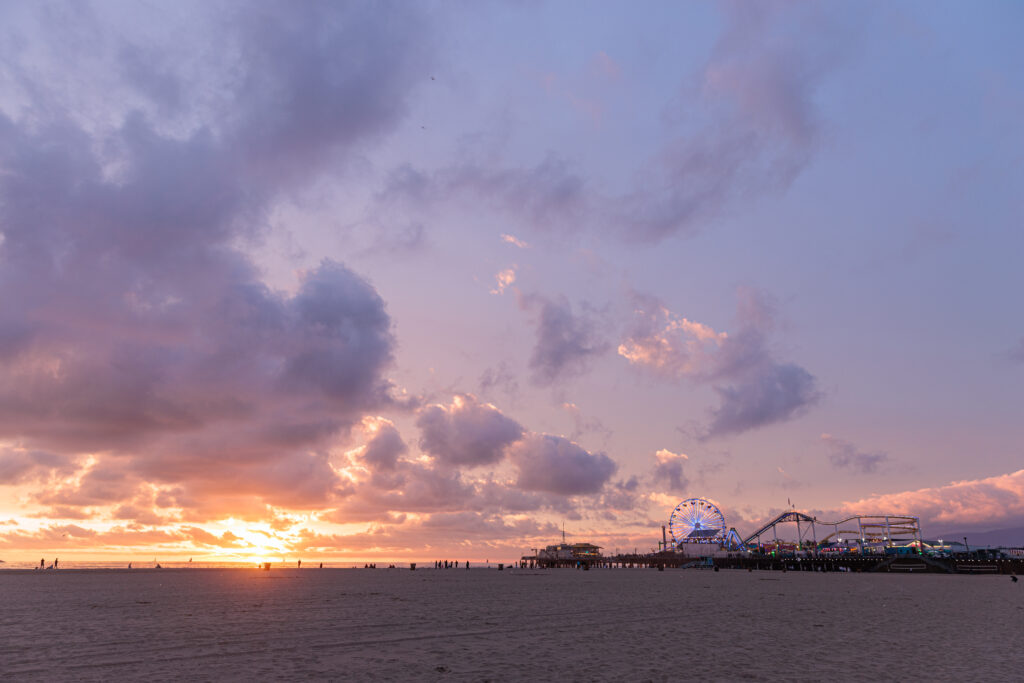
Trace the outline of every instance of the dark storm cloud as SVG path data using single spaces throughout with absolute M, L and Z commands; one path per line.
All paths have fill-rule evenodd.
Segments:
M 873 453 L 860 451 L 855 445 L 847 441 L 835 437 L 829 434 L 822 434 L 821 439 L 829 451 L 829 462 L 838 469 L 845 469 L 864 474 L 868 474 L 877 471 L 879 467 L 886 464 L 889 460 L 889 456 L 883 452 Z
M 530 434 L 513 446 L 510 453 L 511 460 L 518 470 L 517 486 L 525 490 L 546 492 L 567 495 L 591 494 L 600 491 L 617 469 L 617 465 L 604 453 L 590 453 L 578 445 L 562 437 L 540 434 Z
M 328 261 L 305 273 L 294 296 L 269 290 L 237 243 L 258 237 L 272 204 L 318 174 L 344 165 L 346 157 L 391 130 L 404 114 L 406 98 L 423 65 L 426 29 L 415 13 L 364 3 L 263 4 L 209 17 L 238 61 L 207 66 L 213 76 L 192 88 L 157 48 L 124 47 L 118 54 L 121 91 L 134 89 L 160 107 L 122 111 L 122 119 L 105 128 L 85 124 L 52 103 L 64 96 L 37 84 L 21 119 L 0 114 L 0 389 L 0 437 L 64 458 L 91 451 L 98 459 L 77 483 L 56 488 L 41 498 L 76 505 L 126 502 L 144 481 L 178 492 L 164 501 L 216 510 L 218 497 L 315 508 L 349 492 L 320 449 L 368 410 L 391 404 L 385 372 L 392 361 L 394 341 L 384 302 L 370 283 L 341 264 Z M 209 126 L 182 127 L 159 114 L 204 98 L 212 81 L 223 86 L 206 106 Z M 83 69 L 76 97 L 107 85 Z M 77 42 L 83 57 L 92 58 L 104 40 Z M 13 62 L 10 70 L 28 74 L 30 65 Z M 24 457 L 9 467 L 25 477 Z M 186 110 L 176 122 L 200 114 Z
M 552 300 L 539 295 L 525 295 L 520 297 L 520 308 L 536 313 L 537 338 L 529 362 L 532 373 L 530 378 L 535 384 L 546 385 L 556 381 L 581 374 L 588 368 L 591 359 L 608 351 L 609 345 L 601 336 L 598 325 L 589 314 L 574 314 L 570 303 L 564 297 L 557 300 Z
M 472 395 L 456 396 L 451 406 L 431 405 L 420 410 L 416 423 L 421 431 L 420 448 L 445 465 L 468 467 L 493 464 L 503 458 L 505 447 L 521 438 L 523 429 L 518 423 L 504 415 L 493 406 L 479 403 Z

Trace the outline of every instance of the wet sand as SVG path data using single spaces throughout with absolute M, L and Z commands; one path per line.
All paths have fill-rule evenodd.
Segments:
M 245 679 L 418 680 L 756 680 L 893 680 L 911 677 L 933 680 L 1020 680 L 1024 673 L 1024 582 L 1013 583 L 1005 576 L 886 575 L 677 570 L 660 572 L 652 570 L 348 570 L 315 568 L 258 570 L 0 571 L 0 678 L 7 680 Z

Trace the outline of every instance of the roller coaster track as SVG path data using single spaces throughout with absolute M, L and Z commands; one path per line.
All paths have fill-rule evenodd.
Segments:
M 793 522 L 798 523 L 802 521 L 812 524 L 812 531 L 816 526 L 830 527 L 834 530 L 820 539 L 821 542 L 828 541 L 834 536 L 849 535 L 854 538 L 876 541 L 877 540 L 890 539 L 894 536 L 910 536 L 920 539 L 920 526 L 918 518 L 904 515 L 856 515 L 837 521 L 824 521 L 795 510 L 789 510 L 777 516 L 742 541 L 742 547 L 748 547 L 751 542 L 781 523 Z M 850 522 L 855 522 L 858 527 L 854 529 L 840 529 L 839 527 Z

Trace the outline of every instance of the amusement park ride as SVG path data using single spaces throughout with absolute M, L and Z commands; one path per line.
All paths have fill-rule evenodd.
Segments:
M 905 515 L 853 515 L 837 521 L 826 521 L 792 508 L 783 512 L 744 538 L 727 525 L 725 517 L 716 504 L 706 498 L 691 498 L 681 502 L 673 509 L 667 526 L 671 533 L 670 541 L 663 525 L 659 551 L 648 553 L 628 552 L 604 557 L 599 546 L 587 543 L 567 543 L 564 536 L 561 544 L 548 546 L 522 558 L 523 566 L 543 568 L 574 567 L 578 569 L 650 567 L 660 569 L 675 568 L 768 570 L 975 573 L 1024 574 L 1024 554 L 1023 548 L 977 550 L 953 554 L 940 540 L 938 545 L 923 541 L 919 518 Z M 795 526 L 795 540 L 790 526 Z
M 862 554 L 867 548 L 890 547 L 898 545 L 920 545 L 922 541 L 920 523 L 917 517 L 898 515 L 856 515 L 837 521 L 824 521 L 795 510 L 783 512 L 743 540 L 733 528 L 728 528 L 723 514 L 715 504 L 705 498 L 690 498 L 679 503 L 672 511 L 668 526 L 672 541 L 671 547 L 663 533 L 662 550 L 673 552 L 686 551 L 690 544 L 716 545 L 723 551 L 763 551 L 766 546 L 762 539 L 770 538 L 770 547 L 779 547 L 778 527 L 782 524 L 796 524 L 796 537 L 795 550 L 837 546 L 856 544 Z
M 673 509 L 669 523 L 669 531 L 673 539 L 675 548 L 679 549 L 690 543 L 705 544 L 717 544 L 728 549 L 739 550 L 743 545 L 734 528 L 727 529 L 724 516 L 717 506 L 704 498 L 692 498 L 683 501 Z

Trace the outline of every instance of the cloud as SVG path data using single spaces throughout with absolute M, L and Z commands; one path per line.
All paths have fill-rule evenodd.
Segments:
M 361 553 L 385 553 L 389 556 L 416 556 L 425 549 L 433 549 L 450 557 L 453 548 L 461 548 L 462 557 L 507 557 L 521 555 L 524 547 L 546 543 L 557 536 L 558 530 L 554 524 L 519 518 L 469 511 L 434 513 L 415 520 L 407 520 L 395 525 L 374 525 L 365 531 L 349 534 L 327 534 L 305 531 L 294 546 L 294 552 L 300 551 L 321 553 L 342 550 Z
M 45 81 L 24 93 L 19 118 L 0 109 L 0 300 L 0 437 L 35 453 L 52 453 L 59 463 L 13 456 L 5 463 L 17 477 L 40 477 L 41 467 L 63 477 L 66 464 L 87 453 L 93 461 L 37 498 L 55 505 L 129 505 L 143 485 L 157 487 L 167 504 L 191 508 L 187 515 L 254 514 L 270 505 L 322 508 L 349 494 L 348 486 L 331 467 L 325 451 L 367 412 L 395 404 L 387 377 L 395 344 L 384 302 L 369 281 L 330 259 L 303 273 L 294 295 L 270 290 L 242 247 L 258 238 L 273 207 L 320 174 L 344 168 L 344 161 L 393 130 L 404 115 L 409 93 L 420 76 L 430 34 L 415 11 L 390 13 L 366 3 L 308 5 L 301 12 L 283 3 L 210 15 L 232 57 L 206 68 L 197 84 L 185 77 L 170 46 L 115 50 L 123 80 L 111 91 L 95 73 L 71 65 L 73 92 L 47 91 Z M 77 106 L 53 106 L 63 98 L 97 99 L 112 105 L 104 117 L 79 117 Z M 91 36 L 77 44 L 87 63 L 104 40 Z M 14 76 L 33 72 L 27 58 L 9 66 Z M 135 97 L 111 97 L 135 89 Z
M 547 385 L 559 380 L 582 374 L 588 369 L 590 360 L 608 351 L 609 344 L 601 338 L 596 321 L 586 314 L 575 315 L 569 302 L 564 297 L 556 301 L 535 294 L 520 296 L 520 307 L 529 311 L 536 311 L 537 339 L 530 358 L 529 365 L 532 371 L 531 378 L 536 385 Z
M 595 434 L 599 435 L 606 441 L 612 436 L 613 430 L 609 429 L 600 418 L 592 416 L 585 416 L 576 404 L 569 402 L 565 402 L 560 407 L 572 418 L 574 427 L 569 439 L 575 440 L 586 434 Z
M 78 525 L 69 524 L 65 525 L 50 525 L 36 531 L 20 530 L 0 534 L 0 547 L 23 549 L 74 549 L 86 544 L 93 551 L 136 549 L 143 546 L 176 548 L 182 542 L 190 539 L 189 535 L 174 529 L 163 529 L 135 530 L 120 526 L 115 526 L 105 530 L 88 529 Z
M 604 488 L 597 509 L 600 516 L 611 521 L 620 521 L 617 513 L 630 512 L 636 509 L 643 497 L 639 491 L 640 481 L 638 477 L 633 476 L 628 479 L 612 482 Z
M 247 548 L 251 545 L 230 531 L 224 531 L 219 537 L 198 527 L 182 527 L 179 532 L 197 547 L 216 548 Z
M 288 302 L 293 323 L 292 334 L 285 343 L 290 343 L 283 379 L 286 385 L 303 393 L 314 390 L 351 408 L 360 404 L 367 409 L 383 402 L 389 387 L 379 372 L 391 362 L 393 342 L 390 319 L 385 310 L 383 300 L 369 284 L 340 264 L 326 261 L 320 267 L 305 276 L 298 295 Z
M 624 184 L 617 172 L 605 178 L 580 171 L 589 165 L 549 150 L 536 160 L 504 160 L 498 155 L 508 143 L 504 129 L 479 131 L 472 139 L 497 139 L 490 154 L 479 153 L 479 143 L 461 154 L 469 158 L 431 169 L 404 163 L 393 169 L 377 197 L 382 208 L 402 205 L 417 215 L 427 208 L 465 199 L 506 214 L 536 234 L 549 237 L 589 230 L 613 235 L 624 241 L 655 243 L 679 235 L 692 236 L 722 214 L 771 193 L 785 192 L 815 158 L 821 136 L 815 99 L 820 87 L 857 35 L 860 17 L 846 12 L 823 12 L 815 6 L 798 3 L 772 3 L 752 11 L 740 2 L 724 4 L 722 28 L 706 62 L 694 72 L 687 72 L 665 104 L 657 151 L 624 170 L 633 180 Z M 624 73 L 618 63 L 601 51 L 588 64 L 585 91 L 569 88 L 552 72 L 542 77 L 545 92 L 565 101 L 600 128 L 609 102 L 622 93 L 607 94 Z
M 711 384 L 720 398 L 720 405 L 711 411 L 711 418 L 703 439 L 733 434 L 798 417 L 821 398 L 815 377 L 799 365 L 776 360 L 768 345 L 767 337 L 774 327 L 774 308 L 763 294 L 749 288 L 740 288 L 737 299 L 738 331 L 732 335 L 716 331 L 709 326 L 676 316 L 655 299 L 648 296 L 634 295 L 634 324 L 631 332 L 618 348 L 618 353 L 632 365 L 661 378 Z
M 47 478 L 52 475 L 60 477 L 72 474 L 76 468 L 76 464 L 67 456 L 40 451 L 15 448 L 0 448 L 0 486 L 21 484 L 25 482 Z
M 167 524 L 170 520 L 166 517 L 156 514 L 152 508 L 127 504 L 119 506 L 115 509 L 112 515 L 114 519 L 123 520 L 130 520 L 136 524 L 143 525 L 157 526 Z
M 684 472 L 684 464 L 688 460 L 688 456 L 682 453 L 674 453 L 666 449 L 660 449 L 655 454 L 656 463 L 652 473 L 655 487 L 677 493 L 682 493 L 686 491 L 689 485 L 689 481 Z
M 889 456 L 885 453 L 869 453 L 860 451 L 851 443 L 828 434 L 822 434 L 821 439 L 830 452 L 829 459 L 833 466 L 840 469 L 847 469 L 864 474 L 873 473 L 882 465 L 886 464 L 889 460 Z
M 363 425 L 371 437 L 359 452 L 359 456 L 363 463 L 375 471 L 394 471 L 398 465 L 399 458 L 407 453 L 408 448 L 394 424 L 389 420 L 381 418 L 364 418 Z
M 359 480 L 352 496 L 343 500 L 337 508 L 320 514 L 322 519 L 338 523 L 369 522 L 384 524 L 397 524 L 408 515 L 418 515 L 442 512 L 472 511 L 490 514 L 519 514 L 535 512 L 544 509 L 558 511 L 564 514 L 575 513 L 578 504 L 562 495 L 521 489 L 512 481 L 467 476 L 457 469 L 434 463 L 400 460 L 395 471 L 385 478 L 375 473 Z
M 493 464 L 502 459 L 506 447 L 521 437 L 523 429 L 517 422 L 505 416 L 492 405 L 478 402 L 473 395 L 457 395 L 450 405 L 430 405 L 420 410 L 416 423 L 421 431 L 420 448 L 443 464 L 452 466 L 471 467 Z
M 485 397 L 489 395 L 494 391 L 499 389 L 507 395 L 516 395 L 519 389 L 518 382 L 514 373 L 511 372 L 506 363 L 502 361 L 495 367 L 489 367 L 482 372 L 478 381 L 479 393 Z
M 674 234 L 691 234 L 738 200 L 787 189 L 813 157 L 818 137 L 818 124 L 812 98 L 845 40 L 836 40 L 841 33 L 821 20 L 823 15 L 812 7 L 795 4 L 761 5 L 753 11 L 743 3 L 725 4 L 724 28 L 702 72 L 697 87 L 685 87 L 668 117 L 677 120 L 677 136 L 642 173 L 643 182 L 632 193 L 619 199 L 613 209 L 626 239 L 655 242 Z
M 590 453 L 578 445 L 562 437 L 540 434 L 529 434 L 510 448 L 510 458 L 518 471 L 517 486 L 529 491 L 539 491 L 567 495 L 589 494 L 598 492 L 617 470 L 616 464 L 604 453 Z
M 843 511 L 852 514 L 906 514 L 920 517 L 923 525 L 984 525 L 988 528 L 997 528 L 999 524 L 1020 523 L 1024 518 L 1024 469 L 1010 473 L 981 479 L 952 482 L 946 485 L 888 494 L 873 495 L 856 501 L 843 503 Z
M 300 12 L 284 1 L 254 11 L 240 8 L 228 22 L 238 26 L 239 63 L 244 66 L 236 85 L 234 105 L 239 115 L 233 137 L 248 166 L 280 183 L 281 177 L 307 176 L 310 168 L 321 168 L 339 148 L 362 144 L 393 129 L 405 114 L 410 90 L 423 76 L 430 49 L 429 19 L 414 8 L 387 9 L 366 1 L 337 6 L 328 3 L 307 5 Z
M 657 376 L 673 379 L 702 376 L 714 361 L 714 355 L 729 337 L 726 333 L 719 333 L 710 327 L 687 319 L 674 316 L 670 311 L 648 297 L 635 297 L 638 305 L 645 305 L 651 309 L 636 308 L 633 330 L 626 340 L 618 346 L 618 354 L 628 360 L 631 364 Z
M 409 164 L 402 164 L 390 172 L 376 198 L 380 205 L 390 207 L 401 205 L 420 211 L 443 201 L 449 202 L 456 198 L 469 197 L 478 202 L 484 202 L 492 208 L 523 217 L 534 231 L 553 231 L 576 230 L 588 206 L 584 180 L 572 168 L 570 162 L 550 154 L 531 167 L 511 168 L 471 162 L 458 163 L 435 170 L 421 170 Z M 527 243 L 505 233 L 502 240 L 521 248 L 528 248 Z
M 712 418 L 707 431 L 707 438 L 729 434 L 736 434 L 769 424 L 786 421 L 802 414 L 808 407 L 818 400 L 819 395 L 814 377 L 804 369 L 794 364 L 773 364 L 764 370 L 753 375 L 747 380 L 734 385 L 714 388 L 721 398 L 720 406 L 712 411 Z
M 471 395 L 456 395 L 449 405 L 434 404 L 421 408 L 416 423 L 420 430 L 420 450 L 429 457 L 404 457 L 404 445 L 391 422 L 380 418 L 365 418 L 361 430 L 367 443 L 347 452 L 339 467 L 352 481 L 352 493 L 335 508 L 323 514 L 323 519 L 346 524 L 358 520 L 390 525 L 405 514 L 421 515 L 442 512 L 470 511 L 491 514 L 519 514 L 547 510 L 578 518 L 582 502 L 570 496 L 598 493 L 617 467 L 605 454 L 591 454 L 572 442 L 558 437 L 525 432 L 521 426 L 492 405 L 480 402 Z M 382 445 L 378 440 L 383 439 L 388 457 L 382 461 L 367 456 Z M 469 470 L 486 465 L 496 470 L 485 475 L 470 475 Z M 601 508 L 605 504 L 593 497 L 587 504 Z M 518 477 L 509 477 L 509 465 Z
M 501 237 L 502 241 L 506 243 L 511 244 L 521 249 L 526 249 L 531 248 L 529 244 L 513 235 L 509 234 L 503 234 L 499 237 Z
M 516 266 L 514 265 L 511 267 L 503 270 L 495 275 L 496 285 L 490 292 L 492 294 L 503 294 L 506 289 L 516 282 Z

